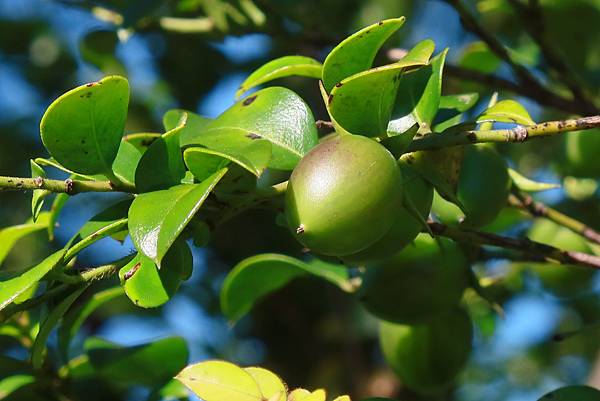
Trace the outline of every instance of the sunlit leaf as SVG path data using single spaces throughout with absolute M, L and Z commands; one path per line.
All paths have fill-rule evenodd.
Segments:
M 271 401 L 286 401 L 287 397 L 287 388 L 285 384 L 281 379 L 281 378 L 272 372 L 266 369 L 258 367 L 248 367 L 243 369 L 252 376 L 258 385 L 264 399 Z
M 538 182 L 530 179 L 522 175 L 516 171 L 509 168 L 508 173 L 514 185 L 518 188 L 523 191 L 530 192 L 535 192 L 548 190 L 553 189 L 560 188 L 560 184 L 554 183 L 548 183 Z
M 331 91 L 334 86 L 339 82 L 348 77 L 371 68 L 376 54 L 386 40 L 402 26 L 405 20 L 404 16 L 399 18 L 391 19 L 382 21 L 364 28 L 348 37 L 334 48 L 327 57 L 323 65 L 323 75 L 322 79 L 327 92 Z
M 477 119 L 480 122 L 490 120 L 497 122 L 514 123 L 524 125 L 534 125 L 535 123 L 530 116 L 526 109 L 519 103 L 513 100 L 502 100 L 485 110 Z
M 74 89 L 62 95 L 50 105 L 42 119 L 40 127 L 42 141 L 54 159 L 67 168 L 79 173 L 88 174 L 112 174 L 111 166 L 117 154 L 123 131 L 127 114 L 129 95 L 129 87 L 128 82 L 125 78 L 118 76 L 108 76 L 97 82 L 90 83 Z
M 129 232 L 134 244 L 139 251 L 151 259 L 160 267 L 160 262 L 170 247 L 199 209 L 206 198 L 228 169 L 222 169 L 199 184 L 183 184 L 168 189 L 141 194 L 136 197 L 129 210 Z
M 267 82 L 277 79 L 290 76 L 302 76 L 312 78 L 321 78 L 322 72 L 322 64 L 312 58 L 303 56 L 285 56 L 271 61 L 265 64 L 250 74 L 240 86 L 236 94 L 236 98 L 241 96 L 245 92 L 252 88 Z
M 257 383 L 251 375 L 243 369 L 231 363 L 223 361 L 213 360 L 187 366 L 175 377 L 189 388 L 196 395 L 206 401 L 263 401 L 262 394 Z

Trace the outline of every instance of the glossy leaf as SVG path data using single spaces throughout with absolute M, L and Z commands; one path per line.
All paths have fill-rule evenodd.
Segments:
M 272 149 L 271 142 L 264 140 L 255 140 L 242 149 L 238 152 L 221 152 L 199 147 L 189 148 L 184 152 L 184 160 L 187 167 L 190 170 L 197 180 L 202 181 L 222 168 L 226 167 L 232 161 L 257 177 L 263 173 L 271 159 Z
M 171 247 L 163 259 L 160 271 L 153 261 L 140 253 L 119 271 L 119 278 L 129 299 L 137 306 L 145 308 L 154 308 L 166 303 L 177 291 L 182 281 L 189 278 L 192 268 L 192 254 L 187 244 L 183 241 L 176 241 Z
M 154 261 L 159 267 L 162 259 L 170 247 L 199 209 L 206 198 L 226 172 L 226 169 L 222 169 L 199 184 L 184 184 L 173 187 L 166 190 L 156 191 L 138 195 L 129 209 L 129 232 L 134 244 L 139 251 Z
M 248 367 L 243 369 L 252 376 L 258 385 L 264 399 L 271 401 L 287 401 L 287 388 L 285 384 L 281 379 L 281 378 L 272 372 L 266 369 L 258 367 Z
M 250 74 L 240 86 L 236 94 L 236 98 L 240 97 L 243 93 L 254 87 L 273 80 L 290 76 L 302 76 L 312 78 L 321 78 L 322 72 L 322 64 L 312 58 L 303 56 L 284 56 L 268 62 Z
M 530 116 L 526 109 L 519 103 L 513 100 L 501 100 L 486 110 L 476 119 L 480 122 L 490 120 L 497 122 L 514 123 L 522 125 L 534 125 L 535 123 Z
M 36 232 L 47 228 L 49 223 L 49 215 L 46 213 L 42 213 L 38 218 L 37 222 L 29 221 L 23 224 L 7 227 L 0 229 L 0 265 L 2 263 L 17 241 L 24 237 Z
M 311 274 L 331 282 L 345 290 L 349 289 L 348 272 L 345 266 L 330 264 L 316 259 L 311 262 L 307 263 L 289 256 L 277 254 L 263 254 L 250 257 L 237 264 L 227 276 L 223 284 L 220 295 L 222 312 L 229 319 L 233 321 L 238 320 L 250 310 L 256 302 L 266 295 L 282 287 L 295 278 Z
M 371 68 L 376 54 L 386 40 L 402 26 L 405 20 L 404 16 L 399 18 L 391 19 L 382 21 L 364 28 L 345 39 L 332 50 L 327 57 L 323 65 L 323 75 L 322 79 L 327 92 L 331 91 L 337 83 L 350 76 Z
M 185 340 L 179 337 L 169 337 L 145 344 L 129 347 L 123 347 L 107 343 L 103 341 L 97 341 L 93 338 L 87 340 L 84 347 L 89 358 L 89 362 L 94 369 L 91 375 L 97 375 L 109 381 L 131 385 L 136 384 L 155 387 L 168 382 L 174 375 L 186 365 L 188 357 L 188 352 Z
M 45 197 L 49 195 L 51 192 L 46 190 L 40 189 L 36 189 L 38 190 L 33 190 L 32 195 L 31 207 L 32 211 L 32 218 L 35 223 L 42 209 L 44 203 Z M 31 172 L 31 177 L 35 179 L 36 178 L 46 178 L 46 174 L 42 167 L 37 164 L 34 160 L 30 160 Z
M 136 169 L 141 159 L 142 155 L 135 145 L 127 141 L 121 141 L 121 143 L 116 157 L 112 165 L 113 173 L 122 181 L 128 184 L 133 185 L 135 181 L 135 175 Z
M 53 102 L 49 107 L 43 117 L 40 126 L 42 141 L 54 159 L 67 168 L 82 174 L 111 174 L 111 166 L 117 154 L 124 128 L 127 113 L 129 97 L 129 85 L 125 78 L 118 76 L 109 76 L 101 80 L 78 87 L 66 93 Z
M 183 114 L 177 126 L 156 139 L 141 158 L 135 172 L 135 181 L 136 189 L 140 192 L 148 192 L 167 188 L 181 183 L 186 171 L 180 147 L 180 132 L 186 126 L 187 114 Z
M 74 291 L 55 306 L 51 310 L 47 317 L 41 325 L 32 347 L 31 352 L 31 361 L 34 369 L 40 369 L 44 360 L 44 353 L 46 349 L 46 343 L 51 332 L 58 322 L 76 300 L 87 287 L 86 285 Z
M 289 170 L 293 169 L 298 162 L 318 141 L 314 118 L 311 111 L 305 102 L 291 90 L 280 87 L 270 87 L 259 91 L 239 102 L 227 110 L 216 119 L 199 131 L 181 141 L 181 146 L 204 146 L 210 149 L 222 152 L 238 152 L 257 139 L 265 139 L 270 141 L 272 145 L 272 156 L 269 166 L 276 169 Z
M 263 401 L 262 394 L 257 383 L 251 375 L 243 369 L 229 362 L 215 360 L 211 360 L 188 366 L 179 373 L 176 378 L 189 388 L 196 395 L 206 401 Z
M 530 179 L 522 175 L 509 167 L 508 172 L 510 177 L 514 185 L 519 189 L 523 191 L 530 192 L 536 192 L 559 188 L 560 188 L 560 184 L 554 183 L 548 183 L 538 182 Z
M 123 287 L 113 287 L 95 293 L 83 303 L 68 311 L 64 316 L 61 324 L 58 329 L 58 346 L 62 356 L 66 359 L 68 355 L 69 345 L 73 337 L 77 334 L 83 323 L 96 309 L 107 302 L 116 298 L 124 294 Z
M 329 113 L 335 121 L 339 125 L 345 130 L 354 134 L 369 136 L 378 136 L 386 134 L 393 107 L 396 101 L 396 97 L 402 74 L 406 68 L 425 65 L 428 61 L 434 46 L 432 41 L 425 41 L 420 43 L 403 58 L 396 63 L 371 69 L 351 76 L 341 81 L 332 89 L 327 101 Z
M 181 109 L 172 109 L 163 114 L 163 125 L 166 131 L 169 131 L 177 127 L 178 123 L 185 113 L 187 116 L 187 120 L 185 125 L 179 134 L 181 143 L 186 143 L 205 127 L 209 123 L 214 120 L 199 115 L 193 112 Z
M 20 295 L 28 290 L 44 277 L 49 272 L 60 263 L 66 250 L 62 249 L 49 256 L 40 263 L 34 266 L 18 276 L 8 280 L 0 282 L 0 310 L 1 310 L 14 301 Z

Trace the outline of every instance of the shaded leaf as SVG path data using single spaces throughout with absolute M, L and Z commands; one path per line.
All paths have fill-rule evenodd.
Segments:
M 5 398 L 19 389 L 25 386 L 32 384 L 36 382 L 36 378 L 31 375 L 20 374 L 2 378 L 0 381 L 0 400 Z
M 295 278 L 311 274 L 329 281 L 345 290 L 349 290 L 350 285 L 348 272 L 345 266 L 327 263 L 316 259 L 308 263 L 289 256 L 278 254 L 263 254 L 250 257 L 238 263 L 226 277 L 222 287 L 220 296 L 222 313 L 230 320 L 234 321 L 238 320 L 250 310 L 256 302 L 266 295 L 283 286 Z
M 301 98 L 291 90 L 280 87 L 270 87 L 259 91 L 237 103 L 199 131 L 181 141 L 181 146 L 204 146 L 210 149 L 222 152 L 238 152 L 257 139 L 265 139 L 270 141 L 272 145 L 272 156 L 269 166 L 276 169 L 289 170 L 293 169 L 300 159 L 318 142 L 318 138 L 314 119 L 311 110 Z
M 177 126 L 156 139 L 144 154 L 143 154 L 135 171 L 135 181 L 136 189 L 140 192 L 148 192 L 170 187 L 181 183 L 186 171 L 180 147 L 180 131 L 186 126 L 187 114 L 183 114 Z
M 34 369 L 41 369 L 44 359 L 44 352 L 46 348 L 46 343 L 51 332 L 58 322 L 76 300 L 87 287 L 86 285 L 76 290 L 66 297 L 51 310 L 47 317 L 41 325 L 38 333 L 31 349 L 31 361 Z
M 214 120 L 201 116 L 193 112 L 181 109 L 172 109 L 163 114 L 163 125 L 166 131 L 169 131 L 177 127 L 178 123 L 185 113 L 187 116 L 187 120 L 179 135 L 181 143 L 186 143 L 205 127 L 209 123 Z
M 160 271 L 153 261 L 140 253 L 119 271 L 119 278 L 129 299 L 137 306 L 145 308 L 154 308 L 166 303 L 177 291 L 182 281 L 190 276 L 193 261 L 191 252 L 187 244 L 183 241 L 176 241 L 171 247 L 163 259 Z
M 416 46 L 403 58 L 395 63 L 358 73 L 343 80 L 335 85 L 328 98 L 328 110 L 333 120 L 346 131 L 356 134 L 368 136 L 378 136 L 386 134 L 393 107 L 396 101 L 397 92 L 401 81 L 401 75 L 406 68 L 425 65 L 428 61 L 434 46 L 432 41 L 423 41 Z
M 27 270 L 27 271 L 18 276 L 8 280 L 0 282 L 0 310 L 3 309 L 23 293 L 32 287 L 48 273 L 60 263 L 66 250 L 62 249 L 49 256 L 40 263 Z
M 399 18 L 384 20 L 364 28 L 345 39 L 332 50 L 327 57 L 323 65 L 323 74 L 322 81 L 327 92 L 331 91 L 334 86 L 339 82 L 348 77 L 371 68 L 376 54 L 386 40 L 402 26 L 405 20 L 404 16 Z
M 228 169 L 222 169 L 199 184 L 183 184 L 165 190 L 150 192 L 138 195 L 129 209 L 129 232 L 134 244 L 139 251 L 151 259 L 160 267 L 160 262 L 172 244 L 199 209 L 206 198 Z
M 263 401 L 261 392 L 257 383 L 251 375 L 243 369 L 229 362 L 215 360 L 211 360 L 188 366 L 179 373 L 176 378 L 189 388 L 196 395 L 206 401 Z
M 534 125 L 535 123 L 531 118 L 526 109 L 519 103 L 513 100 L 502 100 L 487 109 L 477 118 L 478 122 L 484 122 L 488 120 L 499 122 L 514 123 L 524 125 Z
M 284 56 L 268 62 L 250 74 L 240 86 L 236 94 L 236 98 L 240 97 L 243 93 L 256 86 L 276 79 L 291 76 L 302 76 L 312 78 L 321 78 L 322 70 L 322 64 L 312 58 L 303 56 Z
M 49 215 L 46 213 L 42 213 L 38 218 L 37 222 L 29 221 L 23 224 L 7 227 L 0 229 L 0 265 L 2 263 L 13 247 L 18 240 L 35 232 L 46 229 L 49 224 Z
M 99 81 L 78 87 L 62 95 L 50 105 L 43 117 L 40 126 L 42 141 L 54 159 L 67 168 L 82 174 L 112 174 L 111 166 L 117 154 L 123 131 L 127 114 L 129 95 L 129 84 L 125 78 L 118 76 L 108 76 Z
M 123 140 L 120 145 L 117 155 L 112 165 L 114 175 L 127 184 L 134 185 L 136 169 L 140 161 L 142 154 L 134 144 Z
M 466 93 L 462 94 L 441 96 L 439 106 L 440 109 L 451 109 L 456 110 L 461 113 L 466 111 L 472 108 L 476 104 L 479 99 L 479 93 Z
M 140 153 L 144 153 L 157 138 L 161 137 L 162 134 L 158 133 L 135 133 L 129 134 L 124 136 L 122 140 L 127 142 L 133 145 Z
M 485 74 L 490 74 L 496 71 L 501 66 L 501 61 L 488 47 L 484 42 L 478 41 L 470 44 L 466 47 L 458 63 L 461 67 L 472 70 L 478 71 Z
M 548 183 L 538 182 L 530 179 L 522 175 L 513 169 L 509 168 L 508 173 L 514 185 L 519 189 L 523 191 L 530 192 L 535 192 L 548 190 L 553 189 L 560 188 L 560 184 L 554 183 Z

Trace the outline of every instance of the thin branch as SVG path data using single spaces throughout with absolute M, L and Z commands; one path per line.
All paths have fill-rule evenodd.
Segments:
M 135 188 L 129 186 L 121 185 L 117 186 L 109 181 L 91 181 L 67 179 L 65 180 L 57 180 L 42 178 L 43 177 L 31 178 L 0 176 L 0 191 L 29 190 L 35 190 L 42 189 L 57 193 L 65 193 L 69 195 L 73 195 L 84 192 L 134 192 Z
M 600 115 L 576 119 L 557 121 L 553 121 L 527 126 L 520 126 L 510 129 L 475 131 L 473 130 L 447 133 L 443 134 L 437 133 L 427 134 L 412 141 L 407 152 L 411 152 L 423 150 L 433 150 L 452 146 L 472 144 L 477 143 L 500 142 L 524 142 L 531 139 L 560 134 L 567 132 L 590 129 L 600 127 Z M 410 158 L 410 154 L 406 153 L 402 159 Z
M 600 233 L 585 224 L 550 207 L 540 202 L 536 201 L 529 195 L 521 193 L 518 191 L 513 191 L 513 195 L 509 199 L 509 203 L 510 205 L 524 210 L 534 217 L 544 217 L 582 236 L 588 240 L 597 244 L 600 244 Z
M 469 229 L 449 226 L 436 222 L 429 222 L 428 224 L 432 232 L 437 235 L 449 238 L 457 242 L 462 242 L 477 245 L 485 245 L 515 250 L 547 262 L 568 265 L 575 265 L 597 269 L 600 269 L 600 257 L 580 252 L 562 250 L 549 245 L 533 241 L 526 237 L 520 238 L 514 238 L 498 235 L 493 233 L 481 232 Z

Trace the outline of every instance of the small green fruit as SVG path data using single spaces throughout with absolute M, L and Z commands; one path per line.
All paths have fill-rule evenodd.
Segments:
M 392 256 L 408 245 L 423 230 L 423 223 L 415 217 L 403 206 L 398 206 L 394 222 L 386 234 L 378 241 L 364 250 L 356 254 L 343 258 L 346 263 L 357 264 L 363 264 L 388 258 Z M 400 165 L 403 179 L 404 195 L 405 202 L 407 197 L 421 215 L 425 221 L 431 209 L 433 194 L 433 187 L 411 168 L 405 165 Z
M 380 328 L 380 342 L 383 353 L 386 360 L 398 375 L 402 383 L 413 390 L 424 393 L 433 393 L 441 390 L 450 384 L 464 367 L 471 352 L 473 332 L 471 320 L 464 310 L 457 308 L 451 313 L 440 317 L 428 324 L 411 326 L 382 322 Z
M 566 297 L 572 296 L 590 288 L 595 271 L 590 269 L 573 265 L 562 265 L 547 263 L 530 263 L 525 266 L 529 268 L 538 275 L 545 288 L 549 290 L 557 296 Z M 550 245 L 562 249 L 572 251 L 591 253 L 590 246 L 582 237 L 566 228 L 546 219 L 537 219 L 528 232 L 528 237 L 532 240 Z
M 574 385 L 560 388 L 544 395 L 537 401 L 600 401 L 600 391 L 597 389 L 592 387 L 581 385 Z
M 572 132 L 566 135 L 565 144 L 565 150 L 566 162 L 563 166 L 567 174 L 579 177 L 600 177 L 600 163 L 598 163 L 598 156 L 600 149 L 600 129 L 579 132 Z
M 343 256 L 356 253 L 366 248 L 382 238 L 392 225 L 395 212 L 402 200 L 402 190 L 401 173 L 396 161 L 389 151 L 373 140 L 362 136 L 342 135 L 324 141 L 311 150 L 300 162 L 294 170 L 289 181 L 286 196 L 286 216 L 293 234 L 303 245 L 315 252 L 332 256 Z
M 479 227 L 492 222 L 506 205 L 511 183 L 506 162 L 491 146 L 483 144 L 467 146 L 459 177 L 457 197 L 464 207 L 466 216 L 464 223 L 474 227 Z
M 381 319 L 392 322 L 404 324 L 424 323 L 453 310 L 459 302 L 468 283 L 468 261 L 459 247 L 452 241 L 442 238 L 436 240 L 424 233 L 415 238 L 414 244 L 408 246 L 395 256 L 367 269 L 358 296 L 367 310 Z

